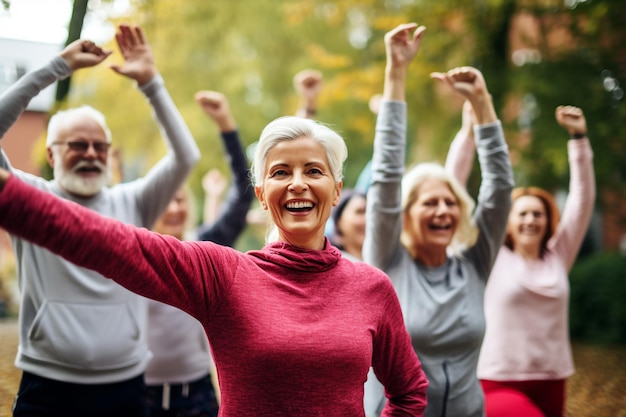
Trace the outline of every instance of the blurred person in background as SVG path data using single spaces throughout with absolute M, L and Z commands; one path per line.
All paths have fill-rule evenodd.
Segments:
M 146 333 L 147 301 L 92 270 L 80 267 L 15 235 L 10 236 L 16 257 L 21 295 L 19 314 L 19 345 L 15 365 L 23 371 L 13 410 L 13 416 L 103 416 L 147 416 L 146 389 L 143 373 L 150 358 Z M 119 25 L 116 35 L 117 43 L 124 61 L 123 65 L 110 65 L 115 72 L 133 80 L 150 103 L 167 141 L 168 153 L 144 177 L 130 182 L 108 187 L 112 163 L 110 157 L 111 133 L 102 114 L 88 105 L 58 112 L 50 119 L 47 136 L 47 158 L 55 177 L 50 181 L 12 168 L 3 150 L 0 156 L 0 166 L 28 184 L 106 216 L 141 227 L 151 227 L 199 160 L 200 153 L 191 134 L 169 95 L 155 65 L 152 51 L 140 27 Z M 76 70 L 97 65 L 111 54 L 85 39 L 70 44 L 45 66 L 26 74 L 0 96 L 0 136 L 4 135 L 38 93 L 53 82 L 68 77 Z M 94 250 L 103 260 L 114 264 L 116 260 Z
M 470 102 L 476 119 L 474 134 L 478 149 L 482 180 L 477 207 L 465 190 L 441 165 L 434 163 L 420 163 L 404 173 L 406 138 L 406 80 L 409 66 L 418 52 L 425 28 L 413 23 L 400 26 L 385 36 L 387 59 L 383 96 L 377 121 L 372 162 L 371 184 L 367 196 L 366 232 L 363 253 L 364 260 L 386 272 L 390 277 L 399 298 L 405 322 L 412 339 L 413 348 L 422 362 L 429 383 L 425 416 L 484 417 L 484 398 L 476 373 L 476 364 L 484 331 L 483 297 L 486 281 L 505 233 L 513 185 L 513 174 L 501 124 L 498 119 L 482 73 L 473 67 L 461 67 L 430 75 Z M 384 415 L 384 405 L 392 398 L 377 382 L 375 378 L 370 378 L 365 385 L 366 416 Z
M 338 204 L 333 209 L 331 215 L 333 224 L 332 233 L 330 239 L 333 244 L 342 251 L 343 255 L 348 257 L 353 260 L 358 261 L 362 260 L 362 248 L 365 236 L 365 232 L 366 194 L 356 190 L 343 190 Z
M 550 193 L 543 189 L 531 186 L 518 187 L 512 192 L 513 205 L 508 218 L 507 233 L 487 283 L 485 294 L 486 331 L 478 362 L 478 375 L 484 388 L 487 417 L 563 417 L 565 412 L 566 390 L 566 379 L 575 372 L 569 336 L 569 283 L 568 274 L 574 263 L 591 220 L 595 202 L 595 182 L 593 164 L 593 154 L 587 134 L 586 120 L 582 110 L 574 106 L 558 106 L 555 110 L 556 121 L 569 135 L 567 146 L 570 171 L 569 191 L 561 218 L 558 206 Z M 461 183 L 465 183 L 471 170 L 474 152 L 474 143 L 460 139 L 448 153 L 448 163 Z

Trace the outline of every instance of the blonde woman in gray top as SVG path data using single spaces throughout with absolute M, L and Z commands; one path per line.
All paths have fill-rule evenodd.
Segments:
M 366 236 L 363 251 L 365 261 L 384 270 L 392 280 L 400 301 L 406 325 L 411 335 L 413 346 L 421 360 L 429 382 L 425 416 L 483 417 L 484 413 L 482 389 L 476 376 L 476 363 L 484 331 L 483 296 L 486 280 L 504 236 L 513 181 L 507 146 L 481 71 L 471 67 L 456 68 L 444 73 L 436 73 L 432 76 L 463 96 L 471 103 L 476 117 L 475 137 L 483 179 L 476 207 L 464 188 L 440 165 L 432 163 L 419 164 L 404 174 L 406 126 L 405 84 L 408 66 L 417 53 L 425 28 L 412 23 L 399 26 L 385 36 L 387 60 L 383 98 L 377 122 L 372 165 L 372 181 L 367 198 Z M 367 416 L 377 416 L 387 400 L 375 378 L 369 378 L 365 388 L 365 403 Z

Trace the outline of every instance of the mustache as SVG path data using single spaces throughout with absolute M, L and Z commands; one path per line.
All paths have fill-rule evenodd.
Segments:
M 92 161 L 82 160 L 72 167 L 71 171 L 74 173 L 83 168 L 96 168 L 100 170 L 101 172 L 105 172 L 106 170 L 106 165 L 104 164 L 100 161 Z

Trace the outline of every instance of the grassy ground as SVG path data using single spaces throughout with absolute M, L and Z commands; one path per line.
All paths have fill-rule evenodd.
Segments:
M 568 397 L 566 417 L 626 417 L 626 347 L 602 347 L 576 343 L 574 347 L 574 356 L 577 372 L 568 382 Z M 19 383 L 20 373 L 13 365 L 17 344 L 17 323 L 13 321 L 0 321 L 0 417 L 10 417 L 13 399 Z

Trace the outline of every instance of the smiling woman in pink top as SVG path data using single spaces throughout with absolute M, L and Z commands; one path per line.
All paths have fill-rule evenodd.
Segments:
M 595 182 L 592 162 L 593 154 L 587 134 L 586 120 L 581 109 L 571 106 L 559 106 L 556 110 L 556 120 L 569 134 L 568 150 L 570 170 L 569 194 L 560 221 L 558 208 L 549 192 L 536 187 L 517 187 L 512 194 L 513 204 L 509 217 L 506 237 L 490 275 L 485 292 L 486 331 L 478 363 L 478 375 L 485 391 L 487 417 L 560 417 L 564 415 L 566 379 L 574 373 L 568 326 L 569 283 L 568 274 L 577 256 L 592 215 L 595 197 Z M 458 146 L 450 155 L 446 164 L 466 179 L 472 162 L 465 157 L 471 145 L 468 140 L 467 146 Z
M 256 195 L 276 226 L 276 239 L 260 250 L 244 253 L 210 242 L 187 242 L 115 221 L 27 186 L 6 171 L 0 170 L 0 226 L 52 251 L 81 266 L 96 270 L 136 293 L 178 307 L 201 322 L 211 343 L 221 394 L 220 416 L 290 417 L 295 416 L 364 416 L 364 384 L 371 365 L 390 396 L 383 416 L 423 416 L 428 383 L 412 345 L 392 283 L 384 273 L 375 267 L 344 258 L 323 234 L 332 208 L 339 201 L 342 185 L 342 168 L 348 153 L 344 140 L 325 125 L 299 117 L 284 117 L 271 122 L 262 132 L 256 149 L 252 171 Z

